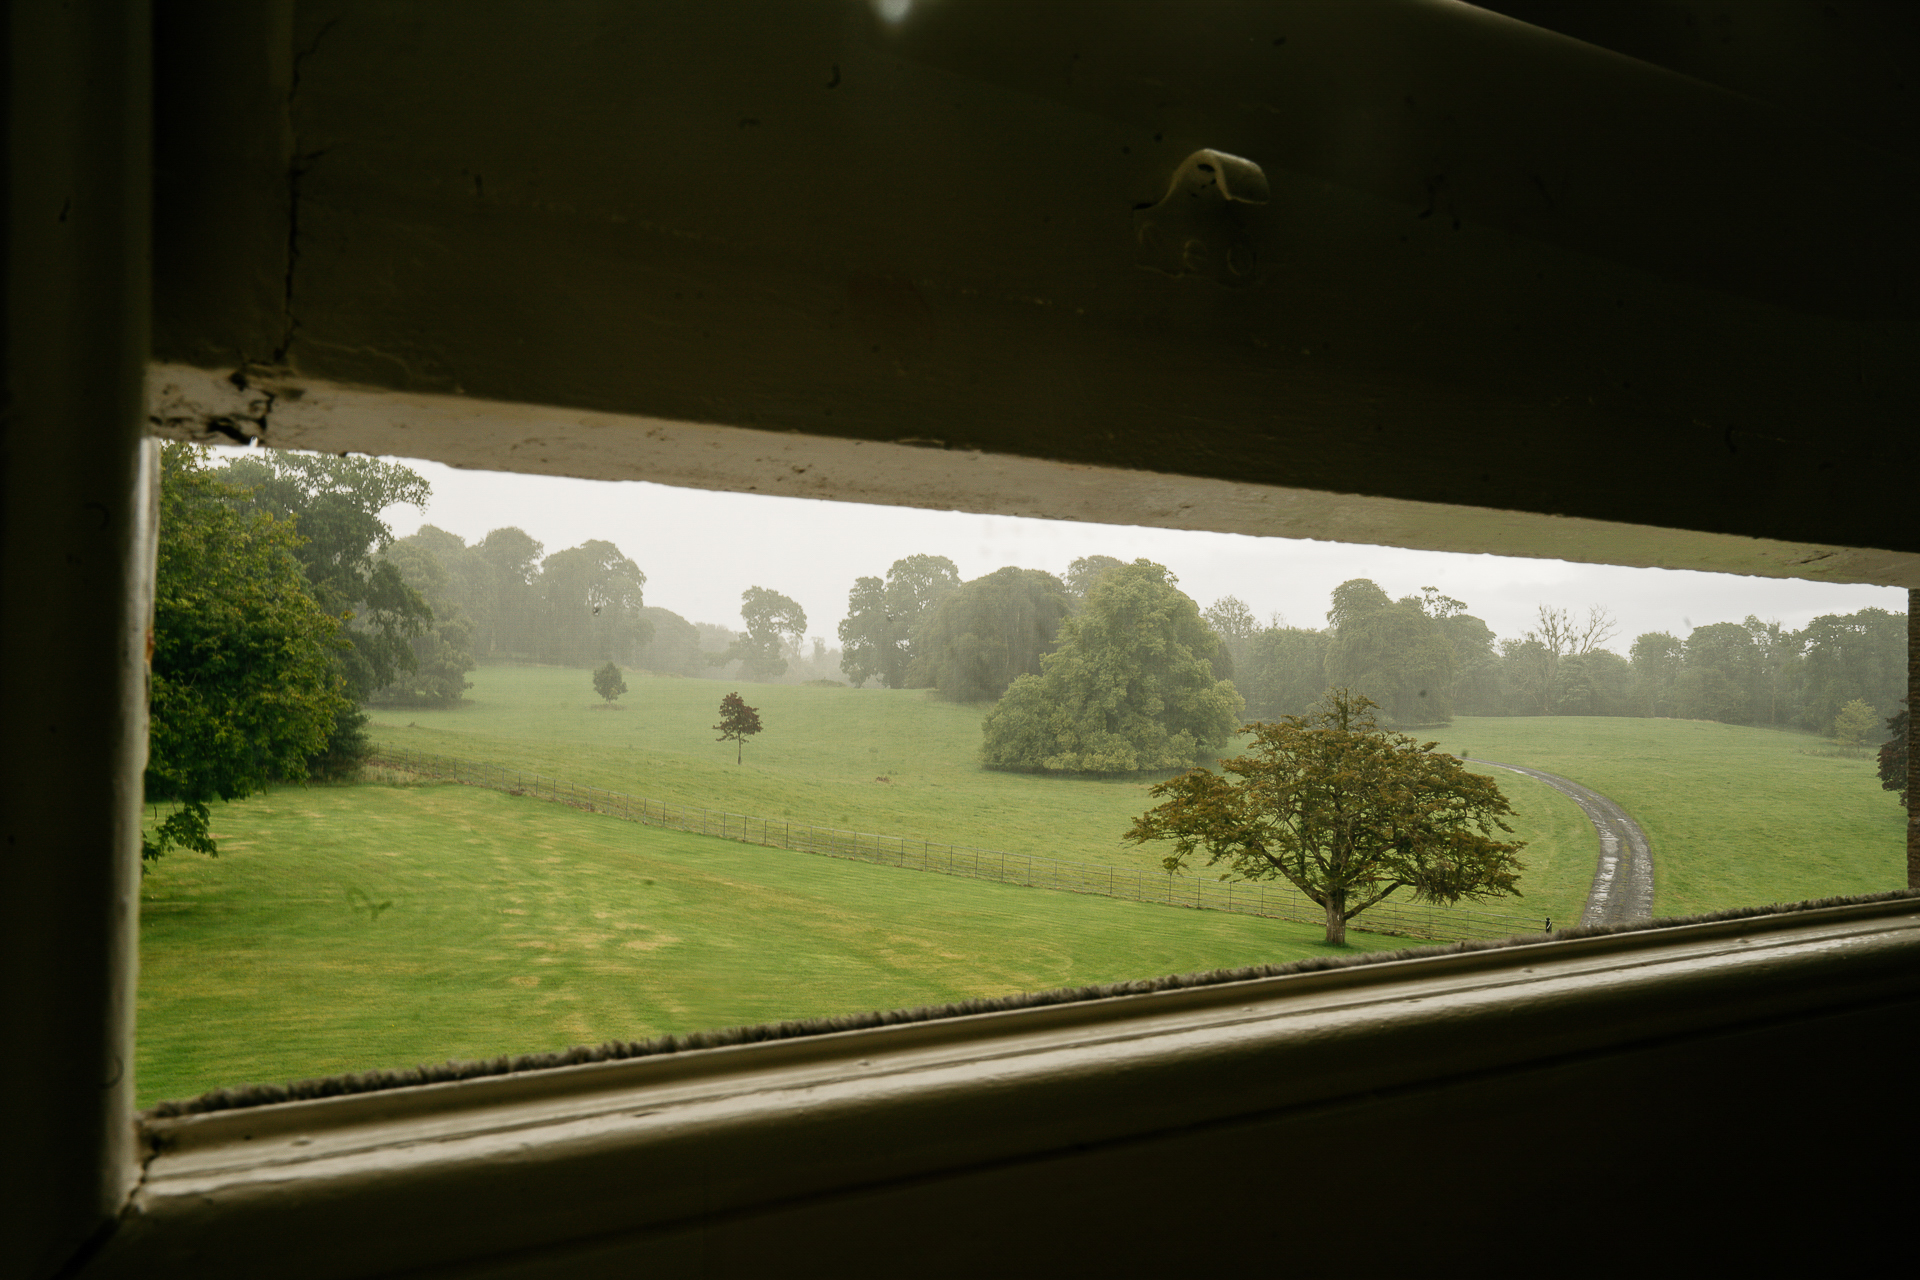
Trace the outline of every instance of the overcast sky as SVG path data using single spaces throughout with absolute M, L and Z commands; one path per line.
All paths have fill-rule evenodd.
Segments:
M 613 542 L 646 573 L 645 600 L 695 621 L 738 627 L 740 594 L 750 586 L 763 586 L 795 598 L 807 612 L 810 632 L 833 644 L 855 577 L 884 575 L 894 559 L 918 553 L 948 556 L 965 581 L 1010 564 L 1063 574 L 1073 558 L 1097 554 L 1164 563 L 1203 608 L 1224 595 L 1237 595 L 1263 620 L 1280 613 L 1289 625 L 1324 628 L 1330 591 L 1347 578 L 1369 577 L 1396 598 L 1430 585 L 1464 602 L 1502 638 L 1520 635 L 1542 603 L 1582 613 L 1601 604 L 1619 621 L 1612 647 L 1623 654 L 1640 633 L 1665 630 L 1683 638 L 1692 626 L 1756 616 L 1798 629 L 1816 615 L 1874 607 L 1904 613 L 1905 592 L 1897 589 L 1406 550 L 1387 547 L 1039 520 L 689 490 L 636 482 L 602 482 L 452 469 L 432 462 L 411 461 L 434 489 L 427 511 L 397 506 L 386 513 L 398 537 L 430 522 L 473 543 L 498 526 L 517 525 L 554 552 L 595 538 Z

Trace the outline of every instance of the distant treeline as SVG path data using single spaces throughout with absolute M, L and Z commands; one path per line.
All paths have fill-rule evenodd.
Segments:
M 622 667 L 675 676 L 800 680 L 836 677 L 839 654 L 817 639 L 805 647 L 806 614 L 789 598 L 759 586 L 742 593 L 747 632 L 689 620 L 669 610 L 644 604 L 647 575 L 612 543 L 596 539 L 548 555 L 540 542 L 517 527 L 499 527 L 472 544 L 430 524 L 392 544 L 381 554 L 433 609 L 434 631 L 414 640 L 416 670 L 374 696 L 376 701 L 443 703 L 458 700 L 466 673 L 478 663 L 515 661 L 585 667 L 611 661 Z
M 896 560 L 885 575 L 855 580 L 835 651 L 816 638 L 805 646 L 806 615 L 794 601 L 760 586 L 743 593 L 743 632 L 644 605 L 645 573 L 611 543 L 595 540 L 551 554 L 520 528 L 498 528 L 472 544 L 429 524 L 381 553 L 433 609 L 433 629 L 412 639 L 416 669 L 375 694 L 375 700 L 443 702 L 459 698 L 464 672 L 480 661 L 525 661 L 587 667 L 607 661 L 664 675 L 795 681 L 842 677 L 850 683 L 928 689 L 947 701 L 993 703 L 1022 675 L 1034 675 L 1103 575 L 1124 563 L 1107 555 L 1077 558 L 1064 576 L 1011 566 L 966 582 L 946 556 L 916 555 Z M 1896 713 L 1905 691 L 1905 616 L 1877 609 L 1820 617 L 1798 632 L 1755 617 L 1694 627 L 1686 636 L 1647 632 L 1616 652 L 1617 627 L 1606 610 L 1540 606 L 1535 627 L 1502 639 L 1464 603 L 1429 587 L 1396 599 L 1370 579 L 1353 579 L 1334 589 L 1323 629 L 1259 622 L 1241 599 L 1227 595 L 1202 613 L 1221 645 L 1211 664 L 1243 696 L 1251 720 L 1303 713 L 1330 687 L 1345 686 L 1374 699 L 1397 725 L 1441 724 L 1455 715 L 1666 716 L 1828 732 L 1843 706 L 1860 699 L 1882 718 Z
M 1624 655 L 1611 648 L 1618 628 L 1604 607 L 1580 614 L 1542 604 L 1535 625 L 1516 637 L 1501 639 L 1464 604 L 1428 586 L 1396 600 L 1371 580 L 1354 578 L 1333 591 L 1325 628 L 1290 627 L 1277 617 L 1263 625 L 1240 598 L 1224 596 L 1202 612 L 1221 644 L 1214 675 L 1233 681 L 1254 720 L 1303 713 L 1330 687 L 1346 686 L 1373 699 L 1399 725 L 1440 724 L 1457 714 L 1490 716 L 1575 715 L 1677 717 L 1828 732 L 1841 709 L 1857 698 L 1883 717 L 1894 715 L 1905 693 L 1905 615 L 1874 609 L 1816 618 L 1800 632 L 1755 617 L 1694 627 L 1684 638 L 1658 631 L 1637 636 Z M 1123 562 L 1103 555 L 1075 560 L 1064 579 L 1036 569 L 1007 568 L 964 583 L 945 557 L 921 555 L 896 561 L 886 577 L 858 578 L 840 632 L 847 678 L 899 688 L 927 688 L 960 702 L 994 702 L 1022 674 L 1038 674 L 1065 618 L 1073 616 L 1101 576 Z

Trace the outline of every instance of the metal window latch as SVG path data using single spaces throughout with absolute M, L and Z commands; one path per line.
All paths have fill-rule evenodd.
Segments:
M 1259 166 L 1247 159 L 1206 148 L 1190 154 L 1175 171 L 1165 197 L 1157 204 L 1135 210 L 1138 265 L 1172 275 L 1197 274 L 1230 286 L 1247 285 L 1256 277 L 1257 255 L 1244 206 L 1265 204 L 1269 198 L 1268 182 Z

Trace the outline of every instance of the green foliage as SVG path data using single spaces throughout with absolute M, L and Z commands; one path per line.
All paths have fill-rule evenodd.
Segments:
M 1878 719 L 1872 707 L 1862 700 L 1856 699 L 1844 705 L 1836 714 L 1832 727 L 1832 737 L 1844 745 L 1859 745 L 1865 742 L 1867 736 L 1873 729 Z
M 1496 638 L 1492 630 L 1481 618 L 1456 610 L 1435 617 L 1451 648 L 1453 662 L 1452 705 L 1455 714 L 1491 714 L 1501 711 L 1502 686 Z
M 433 630 L 409 639 L 414 659 L 413 670 L 375 694 L 371 701 L 407 705 L 457 705 L 470 683 L 464 676 L 477 665 L 472 652 L 474 624 L 456 597 L 453 577 L 433 547 L 437 541 L 423 532 L 388 546 L 382 557 L 398 569 L 403 581 L 427 602 L 433 614 Z M 458 547 L 458 538 L 433 530 Z
M 1326 942 L 1343 944 L 1347 922 L 1401 889 L 1409 890 L 1415 899 L 1445 903 L 1518 893 L 1520 842 L 1498 840 L 1493 833 L 1511 834 L 1509 803 L 1491 779 L 1464 770 L 1459 761 L 1402 735 L 1380 732 L 1369 712 L 1370 699 L 1335 689 L 1314 714 L 1255 725 L 1251 750 L 1221 763 L 1222 774 L 1200 768 L 1153 787 L 1151 794 L 1166 801 L 1136 820 L 1128 840 L 1172 840 L 1174 850 L 1163 863 L 1170 872 L 1185 868 L 1200 854 L 1209 868 L 1222 863 L 1243 879 L 1284 878 L 1326 910 Z
M 1561 714 L 1565 680 L 1580 667 L 1573 660 L 1598 652 L 1615 632 L 1615 624 L 1607 611 L 1598 606 L 1591 607 L 1585 619 L 1576 619 L 1568 610 L 1542 605 L 1537 608 L 1538 625 L 1524 632 L 1519 640 L 1503 641 L 1501 647 L 1508 684 L 1520 696 L 1518 709 L 1529 714 Z M 1587 700 L 1589 695 L 1576 692 L 1571 700 L 1577 705 Z
M 1892 715 L 1906 692 L 1907 616 L 1869 607 L 1850 615 L 1825 615 L 1815 618 L 1801 634 L 1805 644 L 1803 687 L 1799 720 L 1806 727 L 1820 732 L 1830 725 L 1846 703 L 1857 699 L 1868 704 L 1881 716 Z
M 848 616 L 838 627 L 843 649 L 841 669 L 857 686 L 874 677 L 887 689 L 906 687 L 915 652 L 914 638 L 922 621 L 942 599 L 959 586 L 958 570 L 951 560 L 940 556 L 918 555 L 894 561 L 885 581 L 875 577 L 859 577 L 849 595 Z
M 1111 570 L 1125 567 L 1125 562 L 1111 556 L 1095 555 L 1077 558 L 1070 564 L 1065 579 L 1066 588 L 1076 599 L 1085 600 L 1104 575 Z
M 1237 597 L 1230 595 L 1217 600 L 1204 611 L 1202 615 L 1209 627 L 1221 640 L 1222 648 L 1219 658 L 1215 663 L 1215 674 L 1220 678 L 1233 680 L 1245 697 L 1247 691 L 1241 683 L 1252 664 L 1252 648 L 1262 629 L 1246 603 Z M 1277 614 L 1275 625 L 1279 625 Z
M 1079 613 L 1061 623 L 1059 649 L 1041 659 L 1042 675 L 1017 678 L 984 722 L 983 760 L 990 768 L 1116 774 L 1186 767 L 1206 752 L 1220 750 L 1234 733 L 1245 704 L 1229 682 L 1215 678 L 1211 665 L 1221 643 L 1164 567 L 1142 560 L 1102 574 Z
M 641 610 L 641 618 L 651 630 L 649 640 L 635 651 L 634 664 L 640 668 L 662 674 L 692 677 L 702 674 L 705 664 L 702 658 L 699 633 L 695 625 L 679 615 L 663 608 L 647 607 Z
M 736 692 L 731 692 L 723 697 L 720 707 L 721 721 L 713 726 L 721 735 L 716 741 L 734 740 L 737 744 L 736 765 L 743 763 L 743 748 L 745 739 L 762 731 L 763 727 L 756 708 L 746 705 Z
M 1439 624 L 1427 614 L 1417 598 L 1394 604 L 1375 583 L 1356 578 L 1336 588 L 1328 615 L 1334 632 L 1326 653 L 1324 685 L 1351 687 L 1367 694 L 1396 724 L 1442 724 L 1451 717 L 1454 676 L 1453 647 Z
M 296 551 L 319 607 L 349 623 L 345 633 L 351 645 L 339 654 L 339 669 L 351 697 L 360 703 L 416 667 L 410 640 L 426 633 L 433 623 L 432 611 L 418 592 L 406 584 L 395 565 L 376 556 L 393 542 L 392 531 L 380 514 L 397 503 L 425 507 L 431 488 L 423 478 L 404 466 L 371 458 L 260 450 L 228 463 L 222 478 L 244 491 L 244 505 L 292 521 L 302 540 Z
M 1896 792 L 1903 807 L 1909 803 L 1908 786 L 1908 741 L 1910 721 L 1910 709 L 1904 702 L 1898 713 L 1885 719 L 1889 736 L 1878 751 L 1878 774 L 1883 789 Z
M 476 653 L 481 656 L 537 656 L 541 650 L 542 609 L 534 584 L 544 545 L 517 527 L 508 526 L 492 530 L 473 547 L 476 555 L 487 568 L 490 590 L 488 594 L 489 612 L 480 616 L 481 625 L 476 640 Z
M 259 790 L 274 778 L 305 778 L 308 756 L 322 751 L 337 720 L 350 710 L 334 669 L 341 624 L 316 603 L 295 551 L 300 542 L 291 523 L 260 510 L 243 510 L 239 495 L 206 468 L 204 451 L 170 443 L 162 451 L 146 799 L 180 806 L 143 845 L 143 857 L 157 857 L 176 844 L 211 854 L 216 851 L 208 829 L 210 800 L 231 801 Z
M 1326 654 L 1332 638 L 1327 631 L 1275 626 L 1262 631 L 1254 638 L 1246 664 L 1236 668 L 1235 684 L 1247 700 L 1247 714 L 1254 719 L 1272 719 L 1283 715 L 1305 713 L 1326 691 Z
M 609 661 L 593 673 L 593 688 L 609 705 L 629 690 L 618 667 L 613 661 Z
M 1007 567 L 966 583 L 944 597 L 924 619 L 914 638 L 914 657 L 908 672 L 908 687 L 933 688 L 940 699 L 974 704 L 998 699 L 1019 675 L 1038 674 L 1043 656 L 1053 652 L 1062 622 L 1073 612 L 1074 602 L 1061 580 L 1043 571 Z
M 1665 716 L 1673 714 L 1676 684 L 1683 662 L 1684 644 L 1668 632 L 1643 633 L 1635 640 L 1630 651 L 1630 661 L 1633 673 L 1634 713 L 1646 716 Z
M 651 628 L 642 615 L 645 574 L 611 542 L 591 540 L 545 557 L 535 582 L 540 614 L 539 652 L 544 660 L 562 665 L 583 666 L 595 661 L 628 656 L 636 646 L 651 639 Z
M 742 661 L 742 675 L 759 683 L 784 675 L 788 665 L 785 654 L 806 631 L 807 619 L 804 609 L 788 596 L 754 585 L 742 593 L 742 618 L 747 624 L 747 631 L 737 637 L 724 653 L 708 654 L 708 663 L 719 667 L 736 660 Z

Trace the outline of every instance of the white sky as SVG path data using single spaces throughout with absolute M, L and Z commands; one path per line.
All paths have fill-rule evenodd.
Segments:
M 474 543 L 495 527 L 516 524 L 544 544 L 547 554 L 596 538 L 613 542 L 646 573 L 645 601 L 693 620 L 739 628 L 739 595 L 750 586 L 764 586 L 798 600 L 809 615 L 809 632 L 833 644 L 855 577 L 884 575 L 894 559 L 918 553 L 946 555 L 967 580 L 1010 564 L 1062 574 L 1076 556 L 1103 554 L 1129 561 L 1142 556 L 1167 566 L 1203 608 L 1225 594 L 1239 595 L 1262 621 L 1278 611 L 1291 626 L 1323 627 L 1331 589 L 1349 578 L 1370 577 L 1396 599 L 1429 584 L 1464 602 L 1502 638 L 1520 635 L 1542 603 L 1583 613 L 1592 603 L 1608 607 L 1620 624 L 1611 646 L 1623 654 L 1638 634 L 1665 630 L 1683 638 L 1692 626 L 1756 616 L 1798 629 L 1816 615 L 1874 607 L 1905 612 L 1904 590 L 1423 551 L 1349 544 L 1040 520 L 690 490 L 637 482 L 603 482 L 453 469 L 433 462 L 408 461 L 434 488 L 428 510 L 394 507 L 385 514 L 399 537 L 429 522 Z

